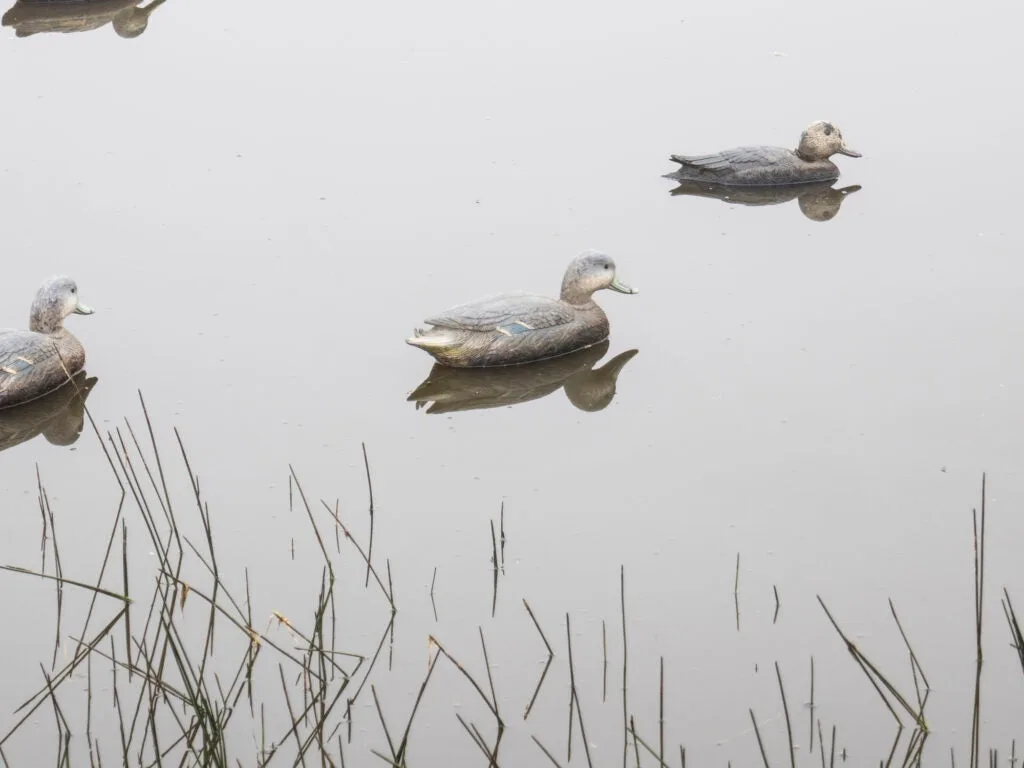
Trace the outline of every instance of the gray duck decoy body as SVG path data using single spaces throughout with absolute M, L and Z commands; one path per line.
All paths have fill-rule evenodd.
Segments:
M 607 288 L 621 293 L 632 294 L 637 292 L 617 279 L 615 263 L 608 255 L 595 251 L 586 251 L 572 261 L 565 273 L 559 300 L 526 293 L 511 293 L 489 296 L 458 306 L 423 321 L 432 328 L 416 330 L 407 343 L 427 351 L 441 364 L 453 367 L 488 367 L 520 364 L 556 357 L 597 344 L 609 336 L 609 323 L 606 315 L 593 299 L 594 292 Z
M 679 169 L 665 176 L 685 181 L 704 181 L 723 185 L 764 186 L 838 180 L 841 170 L 828 158 L 837 153 L 852 157 L 861 157 L 859 153 L 848 148 L 839 129 L 827 121 L 817 121 L 804 130 L 797 150 L 771 146 L 747 146 L 728 149 L 713 154 L 697 156 L 671 155 L 670 159 L 680 165 Z
M 10 407 L 32 401 L 66 384 L 85 365 L 85 350 L 77 338 L 64 328 L 63 321 L 71 314 L 89 315 L 94 311 L 79 302 L 77 285 L 68 277 L 54 277 L 45 281 L 40 288 L 32 305 L 28 331 L 0 331 L 0 409 Z

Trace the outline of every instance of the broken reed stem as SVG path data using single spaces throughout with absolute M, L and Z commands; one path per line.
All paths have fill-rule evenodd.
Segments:
M 898 715 L 879 685 L 879 681 L 922 730 L 927 730 L 927 725 L 924 720 L 922 712 L 914 710 L 907 701 L 846 635 L 842 630 L 820 596 L 816 597 L 830 621 L 846 645 L 851 655 L 858 664 L 900 727 L 903 725 Z
M 551 762 L 557 768 L 563 768 L 554 757 L 543 745 L 537 738 L 535 735 L 531 735 L 532 739 Z
M 814 718 L 815 702 L 814 698 L 815 692 L 815 678 L 814 659 L 813 654 L 810 657 L 810 688 L 809 711 L 810 728 L 809 745 L 809 751 L 813 753 L 814 743 Z
M 636 731 L 634 719 L 631 716 L 630 723 L 630 732 L 632 733 L 635 745 L 643 746 L 646 751 L 655 759 L 662 768 L 670 768 L 664 761 L 662 757 L 655 750 L 642 739 Z M 637 755 L 637 760 L 639 764 L 639 755 Z
M 625 595 L 625 588 L 624 565 L 620 565 L 620 585 L 623 650 L 622 684 L 623 706 L 623 768 L 626 768 L 628 753 L 628 741 L 629 721 L 627 699 L 627 674 L 628 652 Z
M 893 601 L 889 598 L 889 604 L 892 615 L 910 656 L 912 672 L 915 684 L 915 689 L 918 700 L 918 707 L 922 715 L 927 698 L 927 692 L 930 691 L 930 685 L 922 667 L 897 614 Z M 926 694 L 923 698 L 917 681 L 918 672 L 920 675 L 925 687 Z
M 970 763 L 973 768 L 977 768 L 980 760 L 980 722 L 981 674 L 983 663 L 982 635 L 983 617 L 985 533 L 986 525 L 986 474 L 982 473 L 980 529 L 977 510 L 972 510 L 974 537 L 974 578 L 976 633 L 976 668 L 972 719 Z
M 740 554 L 738 551 L 736 559 L 734 587 L 734 600 L 736 620 L 736 627 L 738 633 L 740 630 L 740 615 L 738 598 L 739 592 L 740 566 Z
M 607 651 L 606 621 L 602 618 L 602 657 L 603 661 L 602 666 L 602 703 L 607 702 L 607 672 L 608 668 Z
M 497 710 L 497 699 L 490 665 L 482 627 L 478 627 L 488 680 L 490 688 L 493 706 L 495 711 Z
M 524 721 L 528 718 L 530 713 L 539 694 L 541 688 L 552 663 L 554 656 L 549 656 L 546 663 L 532 697 L 524 713 Z
M 481 738 L 476 732 L 474 728 L 467 724 L 460 714 L 456 713 L 457 719 L 483 754 L 488 758 L 489 766 L 495 766 L 494 758 Z
M 539 633 L 549 653 L 549 657 L 553 657 L 554 653 L 551 646 L 546 637 L 528 602 L 523 597 L 522 601 L 528 613 Z
M 752 709 L 748 709 L 760 751 L 765 768 L 770 768 L 770 766 L 759 730 L 755 715 Z
M 1004 587 L 1003 592 L 1004 596 L 1003 601 L 1004 614 L 1007 619 L 1014 647 L 1020 661 L 1022 672 L 1024 672 L 1024 633 L 1022 633 L 1021 627 L 1014 609 L 1008 590 Z
M 776 660 L 775 666 L 784 712 L 787 731 L 788 743 L 791 761 L 791 768 L 796 768 L 795 753 L 792 731 L 792 727 L 786 698 L 784 690 L 780 667 Z
M 369 501 L 370 533 L 369 537 L 368 552 L 366 557 L 367 569 L 365 579 L 364 588 L 368 586 L 372 568 L 371 568 L 374 533 L 375 509 L 372 479 L 365 442 L 361 443 L 368 489 Z
M 499 568 L 497 547 L 494 522 L 492 519 L 490 522 L 490 530 L 492 542 L 493 581 L 492 600 L 492 611 L 491 616 L 494 617 L 496 613 L 496 606 Z
M 374 577 L 378 585 L 391 607 L 393 611 L 397 610 L 392 595 L 385 586 L 377 571 L 371 564 L 368 556 L 363 550 L 349 530 L 340 519 L 336 512 L 322 499 L 321 503 L 328 513 L 341 528 L 347 540 L 351 542 L 366 563 L 370 572 Z
M 504 727 L 504 723 L 495 704 L 490 701 L 480 686 L 464 667 L 441 645 L 433 635 L 428 638 L 448 660 L 453 663 L 456 667 L 471 684 L 481 697 L 502 728 Z
M 659 762 L 664 763 L 664 727 L 665 723 L 664 716 L 664 657 L 661 655 L 659 667 Z
M 570 694 L 571 698 L 570 703 L 570 746 L 571 744 L 572 716 L 572 702 L 575 701 L 577 723 L 579 723 L 580 730 L 588 765 L 592 768 L 593 764 L 589 750 L 589 745 L 585 730 L 581 707 L 576 686 L 571 637 L 570 618 L 567 612 L 566 618 L 567 646 L 568 650 L 570 677 Z

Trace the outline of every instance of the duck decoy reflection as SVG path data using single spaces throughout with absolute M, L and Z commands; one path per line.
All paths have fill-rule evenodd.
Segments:
M 64 320 L 72 314 L 91 315 L 94 311 L 79 301 L 77 284 L 68 277 L 53 277 L 44 281 L 37 293 L 30 312 L 30 327 L 28 331 L 6 330 L 0 331 L 0 410 L 29 402 L 65 385 L 85 364 L 85 350 L 77 338 L 64 328 Z
M 804 130 L 796 150 L 772 146 L 743 146 L 701 156 L 671 155 L 670 159 L 681 167 L 665 176 L 683 181 L 701 181 L 725 185 L 758 186 L 805 183 L 837 180 L 840 175 L 839 168 L 828 158 L 837 153 L 856 158 L 862 155 L 847 147 L 838 127 L 826 121 L 816 121 Z
M 97 381 L 96 377 L 88 378 L 83 370 L 71 378 L 71 386 L 67 386 L 29 403 L 5 410 L 0 415 L 0 452 L 32 439 L 41 434 L 53 445 L 70 446 L 77 441 L 84 427 L 85 415 L 85 402 Z
M 760 186 L 731 186 L 692 181 L 683 181 L 669 193 L 673 196 L 689 196 L 719 199 L 727 203 L 749 206 L 765 206 L 781 204 L 796 199 L 803 214 L 812 221 L 828 221 L 835 217 L 847 196 L 862 189 L 859 184 L 834 189 L 832 181 L 828 181 L 791 185 Z
M 570 402 L 578 409 L 590 412 L 602 410 L 609 405 L 615 395 L 618 376 L 627 363 L 639 352 L 635 349 L 621 353 L 598 368 L 593 367 L 604 357 L 610 343 L 606 340 L 588 348 L 544 361 L 497 368 L 458 369 L 435 364 L 427 378 L 407 397 L 408 401 L 415 402 L 417 410 L 426 406 L 426 413 L 439 414 L 460 411 L 504 407 L 539 399 L 563 388 Z
M 432 327 L 428 330 L 416 329 L 407 343 L 430 353 L 439 363 L 454 367 L 485 367 L 511 365 L 551 358 L 593 345 L 609 336 L 609 323 L 606 315 L 593 299 L 594 292 L 607 288 L 620 293 L 633 294 L 638 292 L 617 279 L 615 263 L 608 255 L 595 251 L 585 251 L 571 262 L 564 275 L 559 300 L 526 293 L 509 293 L 490 296 L 457 306 L 423 321 Z
M 123 38 L 134 38 L 142 34 L 147 28 L 149 15 L 167 0 L 153 0 L 148 6 L 141 6 L 142 0 L 19 0 L 3 15 L 2 24 L 14 28 L 17 37 L 25 37 L 40 33 L 52 32 L 65 33 L 91 31 L 110 23 L 117 35 Z

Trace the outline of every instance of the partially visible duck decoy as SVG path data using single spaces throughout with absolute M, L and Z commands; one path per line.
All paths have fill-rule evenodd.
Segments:
M 638 353 L 636 349 L 623 352 L 599 368 L 593 367 L 604 357 L 610 343 L 606 340 L 592 346 L 560 357 L 527 364 L 497 368 L 452 368 L 435 363 L 427 378 L 406 399 L 415 403 L 417 410 L 426 406 L 426 414 L 436 414 L 512 406 L 539 399 L 563 388 L 570 402 L 581 411 L 598 411 L 606 407 L 614 397 L 618 375 L 627 362 Z
M 138 37 L 146 30 L 150 14 L 167 0 L 153 0 L 148 6 L 140 7 L 141 0 L 16 0 L 15 4 L 3 15 L 2 24 L 14 28 L 17 37 L 25 37 L 46 32 L 67 33 L 91 31 L 110 23 L 117 34 L 124 39 Z
M 454 367 L 484 367 L 520 364 L 559 356 L 593 345 L 609 337 L 609 325 L 606 315 L 593 300 L 593 293 L 604 288 L 630 295 L 637 292 L 617 279 L 615 263 L 608 255 L 595 251 L 586 251 L 572 261 L 565 273 L 559 300 L 526 293 L 511 293 L 489 296 L 457 306 L 423 321 L 432 327 L 426 330 L 416 329 L 407 342 L 428 352 L 441 364 Z
M 63 321 L 71 314 L 90 315 L 93 310 L 79 303 L 77 283 L 66 277 L 55 277 L 46 280 L 39 289 L 31 308 L 29 331 L 0 331 L 0 410 L 34 400 L 66 384 L 85 365 L 85 350 L 77 338 L 64 328 Z
M 806 217 L 814 221 L 827 221 L 835 217 L 847 195 L 860 191 L 861 185 L 851 185 L 840 188 L 833 187 L 834 181 L 825 181 L 800 184 L 765 186 L 733 186 L 686 180 L 670 191 L 671 196 L 687 196 L 717 199 L 729 204 L 757 207 L 781 204 L 796 199 L 801 210 Z
M 84 370 L 72 376 L 71 386 L 66 386 L 28 403 L 4 410 L 0 419 L 0 452 L 32 439 L 41 434 L 54 446 L 70 446 L 77 441 L 84 427 L 85 419 L 85 402 L 97 381 L 96 377 L 88 377 Z
M 828 158 L 837 153 L 856 158 L 862 156 L 847 147 L 839 129 L 831 123 L 824 121 L 815 121 L 802 134 L 797 150 L 771 146 L 747 146 L 724 150 L 713 154 L 697 156 L 671 155 L 670 159 L 682 166 L 665 177 L 688 181 L 703 181 L 726 185 L 760 186 L 827 181 L 839 179 L 840 169 Z

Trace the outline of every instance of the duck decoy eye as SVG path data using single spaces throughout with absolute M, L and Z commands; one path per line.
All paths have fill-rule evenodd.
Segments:
M 606 270 L 610 269 L 610 265 L 606 264 L 604 266 L 605 271 Z
M 824 127 L 824 132 L 826 136 L 828 136 L 832 134 L 833 128 L 831 125 L 826 123 Z

